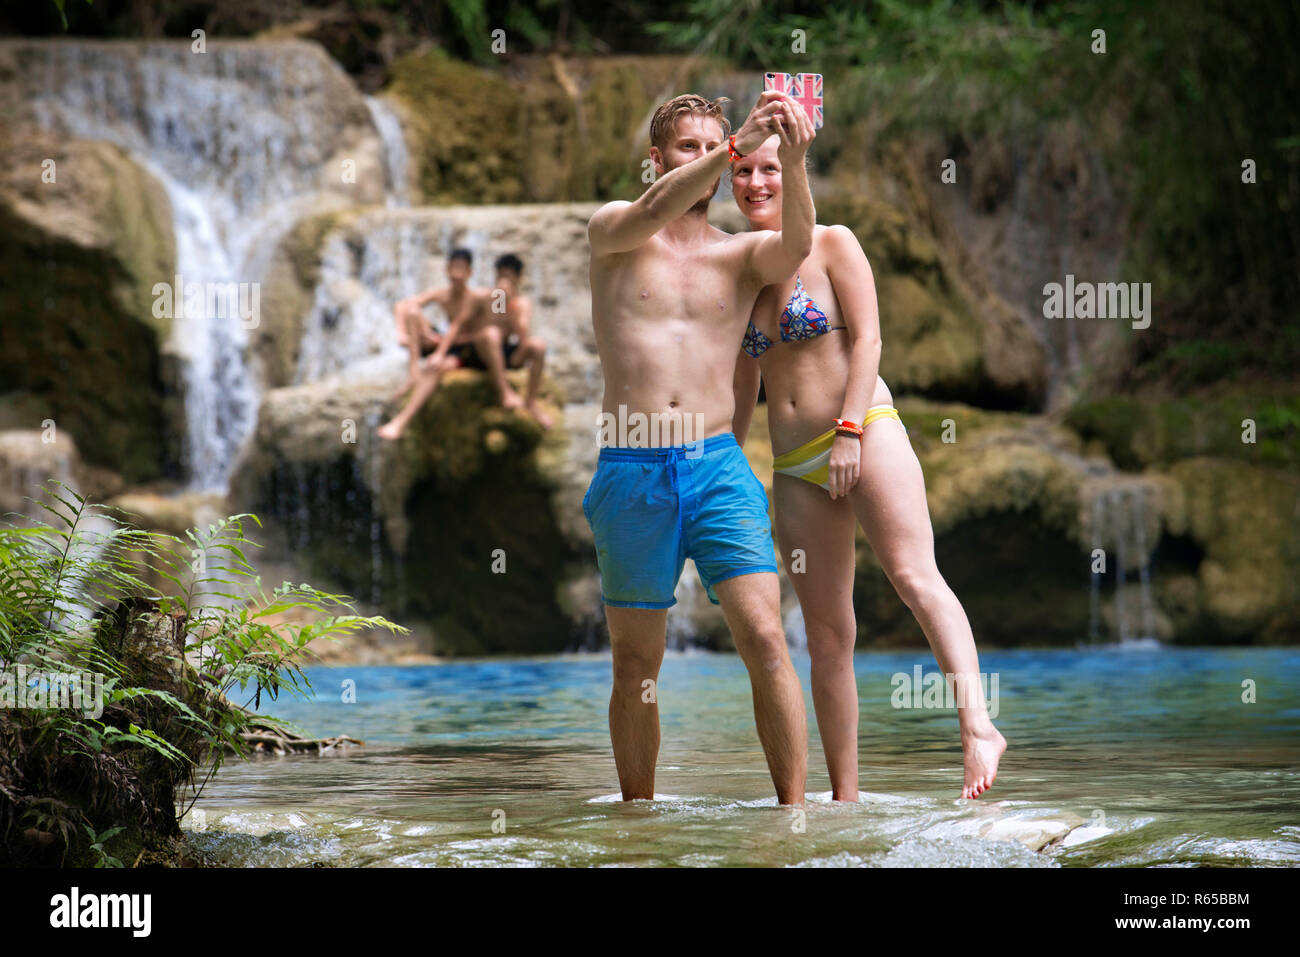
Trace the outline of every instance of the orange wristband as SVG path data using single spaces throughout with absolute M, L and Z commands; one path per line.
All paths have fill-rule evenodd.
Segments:
M 836 423 L 836 433 L 840 435 L 849 435 L 861 439 L 863 434 L 863 430 L 861 426 L 848 420 L 844 420 L 836 417 L 833 421 Z
M 743 157 L 745 154 L 740 153 L 736 148 L 735 143 L 735 135 L 730 135 L 728 142 L 729 159 L 733 162 Z

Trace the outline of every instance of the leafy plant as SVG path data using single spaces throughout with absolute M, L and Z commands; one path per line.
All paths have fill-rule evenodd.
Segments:
M 119 868 L 123 867 L 121 860 L 108 854 L 105 850 L 105 845 L 108 840 L 125 830 L 121 825 L 107 829 L 97 834 L 90 825 L 83 825 L 91 843 L 90 849 L 96 856 L 96 862 L 95 867 L 114 867 Z
M 102 693 L 103 714 L 57 706 L 0 710 L 0 860 L 13 856 L 17 834 L 54 836 L 66 857 L 73 850 L 92 855 L 98 866 L 115 866 L 104 845 L 125 830 L 138 842 L 179 834 L 178 823 L 228 756 L 245 752 L 244 734 L 266 726 L 293 733 L 291 724 L 248 710 L 285 690 L 305 697 L 312 689 L 302 665 L 308 643 L 365 629 L 404 630 L 383 618 L 356 615 L 348 597 L 285 582 L 267 593 L 247 557 L 246 523 L 259 524 L 254 515 L 237 515 L 186 532 L 185 540 L 132 527 L 126 512 L 94 504 L 56 480 L 46 487 L 44 500 L 35 502 L 52 520 L 0 526 L 0 671 L 23 666 L 29 675 L 81 675 Z M 140 652 L 140 629 L 162 640 L 148 653 Z M 177 790 L 192 789 L 188 803 L 176 814 Z M 304 620 L 285 623 L 287 613 Z

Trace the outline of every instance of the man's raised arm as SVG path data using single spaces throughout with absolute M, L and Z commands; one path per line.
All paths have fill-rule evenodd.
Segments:
M 795 105 L 786 114 L 778 133 L 781 139 L 778 151 L 782 175 L 782 230 L 764 235 L 752 248 L 751 267 L 764 284 L 782 282 L 790 278 L 811 252 L 815 217 L 815 210 L 804 164 L 806 151 L 817 133 L 803 107 Z
M 668 223 L 686 213 L 727 167 L 729 153 L 727 144 L 723 143 L 700 157 L 662 175 L 634 202 L 614 201 L 602 206 L 591 218 L 587 226 L 592 254 L 609 254 L 629 251 L 641 245 Z M 765 91 L 736 135 L 737 150 L 745 152 L 758 148 L 772 131 L 773 117 L 781 112 L 781 105 L 788 97 L 775 91 Z

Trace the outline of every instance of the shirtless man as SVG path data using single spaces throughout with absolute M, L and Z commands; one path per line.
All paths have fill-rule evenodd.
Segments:
M 729 163 L 729 125 L 718 103 L 693 95 L 678 96 L 659 107 L 651 121 L 651 156 L 658 179 L 636 202 L 609 202 L 589 222 L 593 324 L 605 382 L 602 421 L 657 422 L 676 416 L 701 425 L 695 443 L 641 449 L 634 437 L 604 447 L 582 505 L 595 538 L 613 657 L 613 688 L 609 708 L 611 736 L 623 800 L 652 799 L 659 742 L 658 709 L 653 697 L 646 699 L 647 680 L 657 681 L 665 646 L 666 617 L 685 558 L 692 557 L 711 601 L 721 604 L 736 647 L 750 675 L 758 733 L 780 804 L 802 805 L 806 781 L 807 732 L 802 689 L 787 652 L 766 494 L 732 435 L 734 369 L 751 308 L 763 286 L 791 278 L 811 249 L 815 213 L 802 162 L 815 133 L 803 109 L 782 93 L 766 91 L 730 143 L 739 155 L 758 149 L 770 134 L 779 133 L 788 182 L 782 198 L 783 231 L 758 231 L 732 236 L 707 224 L 707 208 Z
M 519 292 L 524 262 L 515 255 L 507 252 L 496 260 L 496 286 L 492 293 L 503 292 L 507 335 L 505 345 L 506 365 L 511 368 L 527 367 L 528 371 L 528 383 L 523 407 L 545 429 L 552 425 L 551 417 L 536 404 L 545 360 L 546 348 L 545 342 L 531 332 L 532 301 Z
M 399 342 L 407 346 L 411 357 L 407 381 L 394 398 L 410 391 L 410 397 L 400 412 L 376 431 L 384 439 L 397 439 L 402 435 L 410 420 L 435 391 L 444 372 L 478 359 L 478 367 L 488 372 L 497 391 L 501 406 L 518 409 L 525 404 L 506 379 L 505 330 L 506 315 L 493 311 L 494 290 L 474 290 L 467 285 L 473 256 L 467 249 L 452 249 L 447 268 L 449 286 L 435 288 L 397 303 L 394 310 L 399 332 Z M 440 335 L 434 332 L 420 309 L 431 301 L 443 306 L 450 319 L 446 332 Z
M 447 284 L 435 287 L 398 301 L 393 307 L 398 343 L 408 348 L 409 356 L 408 377 L 393 398 L 401 397 L 414 386 L 419 378 L 422 357 L 435 351 L 442 337 L 436 333 L 423 312 L 423 308 L 432 303 L 441 307 L 450 321 L 468 307 L 473 294 L 468 285 L 472 266 L 472 252 L 465 248 L 453 248 L 449 254 L 446 268 Z

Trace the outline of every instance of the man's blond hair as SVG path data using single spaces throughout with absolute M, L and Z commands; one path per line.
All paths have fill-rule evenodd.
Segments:
M 659 106 L 653 115 L 650 126 L 650 136 L 651 144 L 662 152 L 666 149 L 675 131 L 675 122 L 678 116 L 685 114 L 699 115 L 713 118 L 721 125 L 724 140 L 731 135 L 731 126 L 723 110 L 723 105 L 730 101 L 726 96 L 711 100 L 696 94 L 683 94 L 673 98 Z

